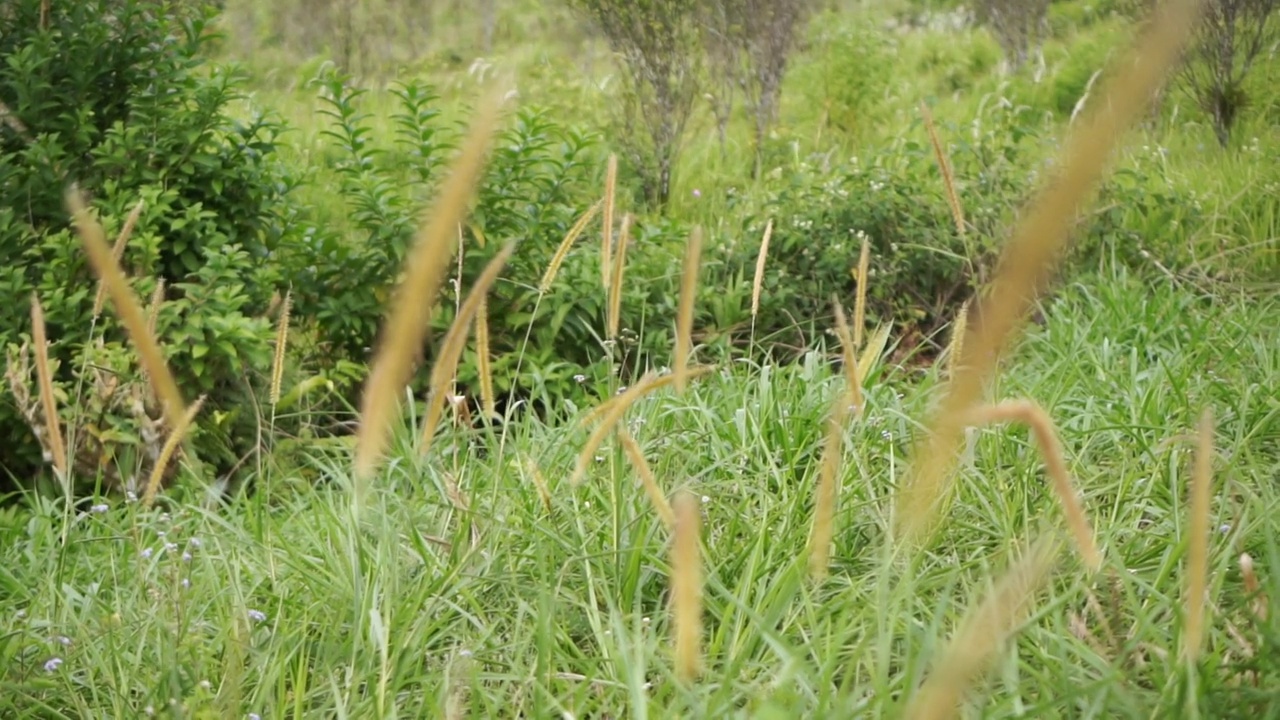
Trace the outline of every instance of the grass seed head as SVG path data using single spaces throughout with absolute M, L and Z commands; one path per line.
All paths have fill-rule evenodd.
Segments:
M 35 359 L 40 399 L 48 435 L 48 442 L 51 461 L 60 481 L 69 481 L 68 457 L 57 409 L 56 399 L 54 395 L 48 353 L 48 343 L 43 310 L 37 295 L 33 292 L 31 302 L 32 333 L 35 350 Z
M 697 678 L 702 668 L 701 647 L 702 625 L 702 573 L 700 553 L 700 527 L 701 521 L 699 501 L 691 492 L 683 489 L 674 501 L 674 538 L 671 561 L 672 573 L 671 577 L 674 621 L 674 648 L 676 672 L 679 681 L 687 683 Z
M 673 362 L 674 383 L 677 392 L 683 392 L 687 382 L 688 362 L 692 347 L 691 337 L 694 307 L 701 255 L 702 239 L 702 228 L 698 226 L 693 228 L 686 247 L 676 322 L 675 347 Z
M 768 252 L 773 226 L 773 221 L 771 217 L 766 224 L 756 261 L 752 290 L 751 315 L 754 322 L 758 313 Z
M 1189 542 L 1187 556 L 1186 585 L 1186 619 L 1182 653 L 1187 662 L 1193 664 L 1197 661 L 1203 645 L 1208 566 L 1210 508 L 1212 493 L 1212 458 L 1214 451 L 1214 423 L 1211 411 L 1206 409 L 1200 419 L 1197 445 L 1192 476 L 1190 482 Z
M 632 214 L 628 213 L 623 215 L 611 278 L 611 282 L 608 288 L 607 326 L 607 334 L 610 339 L 617 339 L 620 327 L 620 317 L 626 255 L 633 219 Z

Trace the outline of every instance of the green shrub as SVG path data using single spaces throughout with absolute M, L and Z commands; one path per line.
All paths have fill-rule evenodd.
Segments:
M 167 300 L 156 323 L 186 399 L 207 393 L 205 433 L 196 450 L 219 471 L 231 468 L 253 444 L 251 393 L 256 374 L 269 372 L 271 330 L 261 315 L 284 275 L 272 258 L 294 243 L 287 198 L 294 181 L 273 157 L 281 125 L 260 115 L 236 121 L 227 110 L 240 98 L 241 77 L 229 68 L 202 64 L 212 11 L 153 0 L 104 0 L 45 4 L 37 0 L 17 0 L 0 15 L 0 98 L 11 118 L 0 129 L 0 344 L 12 349 L 29 330 L 28 306 L 33 289 L 44 304 L 59 381 L 67 393 L 66 421 L 76 419 L 76 401 L 90 389 L 90 359 L 106 352 L 123 386 L 137 380 L 138 370 L 109 307 L 95 327 L 91 315 L 95 282 L 77 238 L 71 231 L 63 194 L 73 181 L 88 193 L 109 234 L 114 236 L 131 208 L 142 199 L 146 208 L 121 261 L 144 301 L 160 278 L 167 284 Z M 0 408 L 0 433 L 7 445 L 3 468 L 25 483 L 40 465 L 40 448 L 17 408 L 6 401 Z M 46 24 L 40 21 L 42 3 L 50 9 Z M 102 462 L 110 472 L 112 454 Z

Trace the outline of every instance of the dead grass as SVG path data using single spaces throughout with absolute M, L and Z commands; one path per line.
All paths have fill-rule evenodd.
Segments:
M 671 593 L 673 606 L 674 650 L 677 678 L 682 682 L 691 682 L 700 674 L 702 667 L 701 649 L 702 621 L 702 576 L 700 550 L 700 531 L 701 519 L 699 502 L 696 496 L 686 490 L 677 495 L 674 505 L 674 537 L 671 556 Z
M 674 383 L 676 391 L 682 393 L 687 385 L 688 363 L 692 348 L 691 339 L 694 307 L 701 256 L 703 233 L 701 226 L 693 227 L 686 246 L 676 322 L 675 345 L 673 364 Z

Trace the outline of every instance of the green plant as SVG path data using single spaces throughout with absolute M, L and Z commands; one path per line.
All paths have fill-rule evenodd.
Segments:
M 94 282 L 76 237 L 70 231 L 64 193 L 71 182 L 88 191 L 108 233 L 117 232 L 130 209 L 141 200 L 146 205 L 132 238 L 123 250 L 123 262 L 145 298 L 159 279 L 168 287 L 158 326 L 172 332 L 168 358 L 191 397 L 209 392 L 208 408 L 224 420 L 206 429 L 199 447 L 217 469 L 228 470 L 252 447 L 254 373 L 270 355 L 270 329 L 260 315 L 286 273 L 277 259 L 289 253 L 294 239 L 287 200 L 295 181 L 273 156 L 282 125 L 256 112 L 243 121 L 228 111 L 239 99 L 243 76 L 231 68 L 202 64 L 213 12 L 197 5 L 140 0 L 95 0 L 83 3 L 47 3 L 25 0 L 7 5 L 0 18 L 0 100 L 8 116 L 0 134 L 0 345 L 14 347 L 28 326 L 26 311 L 33 288 L 46 308 L 54 358 L 59 360 L 58 382 L 69 388 L 93 386 L 87 374 L 95 352 L 118 358 L 106 365 L 126 384 L 136 371 L 120 363 L 123 334 L 109 311 L 93 319 Z M 0 433 L 10 449 L 3 462 L 6 471 L 26 483 L 40 465 L 37 443 L 13 406 L 0 405 Z M 90 351 L 100 341 L 105 350 Z

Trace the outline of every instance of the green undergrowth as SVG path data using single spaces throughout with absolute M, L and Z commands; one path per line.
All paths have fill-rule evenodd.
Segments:
M 217 499 L 178 491 L 151 511 L 117 498 L 87 499 L 74 507 L 38 498 L 0 513 L 0 710 L 4 717 L 140 716 L 148 711 L 178 717 L 671 717 L 896 717 L 963 613 L 1023 542 L 1064 526 L 1034 445 L 1024 429 L 995 426 L 974 432 L 945 521 L 925 553 L 894 557 L 886 532 L 891 495 L 937 379 L 937 370 L 883 366 L 870 378 L 866 415 L 846 428 L 831 575 L 821 584 L 807 581 L 802 553 L 809 533 L 824 419 L 842 381 L 830 355 L 814 351 L 792 366 L 725 365 L 678 396 L 666 391 L 634 405 L 625 421 L 669 494 L 685 487 L 702 498 L 706 672 L 690 687 L 674 680 L 667 610 L 668 537 L 620 450 L 606 443 L 579 488 L 566 481 L 586 434 L 574 424 L 586 409 L 566 405 L 551 422 L 530 418 L 477 432 L 449 431 L 419 458 L 411 413 L 360 521 L 352 519 L 348 452 L 311 448 L 306 459 L 318 481 L 270 469 L 255 481 L 256 492 Z M 993 395 L 1035 399 L 1052 415 L 1107 563 L 1091 578 L 1065 538 L 1050 586 L 971 702 L 969 717 L 1274 717 L 1273 689 L 1280 680 L 1280 542 L 1274 527 L 1280 466 L 1280 406 L 1273 391 L 1280 363 L 1276 300 L 1201 294 L 1190 286 L 1142 281 L 1123 273 L 1070 280 L 1055 296 L 1015 352 Z M 1204 407 L 1216 416 L 1208 652 L 1192 672 L 1179 660 L 1190 431 Z M 1271 602 L 1268 622 L 1253 617 L 1236 562 L 1247 550 Z M 545 507 L 534 472 L 550 491 Z

